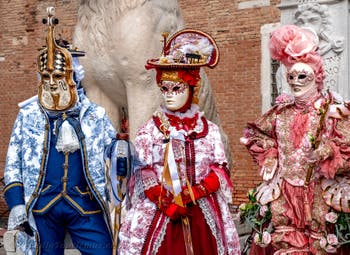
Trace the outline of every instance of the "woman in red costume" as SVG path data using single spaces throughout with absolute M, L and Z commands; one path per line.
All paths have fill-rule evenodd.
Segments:
M 228 205 L 232 198 L 232 188 L 223 145 L 218 127 L 204 117 L 203 113 L 199 111 L 196 94 L 200 85 L 200 67 L 207 66 L 212 68 L 218 63 L 218 50 L 214 40 L 208 35 L 198 30 L 183 30 L 178 32 L 166 41 L 166 36 L 162 55 L 160 59 L 149 60 L 146 67 L 155 69 L 157 73 L 157 82 L 164 100 L 159 110 L 154 113 L 152 118 L 143 125 L 138 131 L 135 142 L 136 153 L 139 163 L 136 167 L 131 197 L 132 206 L 126 212 L 119 236 L 119 254 L 168 254 L 223 255 L 240 254 L 239 240 Z
M 286 66 L 287 70 L 286 78 L 291 90 L 292 95 L 283 95 L 276 99 L 276 105 L 256 121 L 248 124 L 241 141 L 248 149 L 250 153 L 258 164 L 263 181 L 256 191 L 255 196 L 261 207 L 271 209 L 273 227 L 254 238 L 255 243 L 263 247 L 271 243 L 274 251 L 268 254 L 288 254 L 299 255 L 336 253 L 340 242 L 334 229 L 328 228 L 331 223 L 335 223 L 336 219 L 329 219 L 338 212 L 349 213 L 349 207 L 340 205 L 339 197 L 348 202 L 350 196 L 338 188 L 341 182 L 348 179 L 344 175 L 349 169 L 349 160 L 350 152 L 349 148 L 350 134 L 348 130 L 348 105 L 333 93 L 327 92 L 322 92 L 323 87 L 324 73 L 322 66 L 322 59 L 318 52 L 317 38 L 311 29 L 304 29 L 291 25 L 287 25 L 273 32 L 270 41 L 270 47 L 272 58 L 279 61 Z M 253 246 L 251 254 L 264 254 L 263 250 Z

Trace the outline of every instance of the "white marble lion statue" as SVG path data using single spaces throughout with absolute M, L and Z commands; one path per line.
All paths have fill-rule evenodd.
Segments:
M 119 126 L 121 109 L 126 109 L 129 121 L 129 131 L 131 139 L 133 139 L 139 126 L 148 119 L 159 105 L 160 99 L 159 89 L 155 84 L 155 73 L 144 68 L 146 60 L 160 55 L 162 50 L 162 33 L 168 31 L 170 35 L 184 27 L 184 23 L 180 8 L 177 0 L 79 0 L 78 19 L 74 35 L 74 45 L 85 51 L 87 55 L 80 60 L 85 69 L 84 85 L 90 98 L 106 108 L 112 120 Z M 205 113 L 207 118 L 221 126 L 210 85 L 206 75 L 202 70 L 202 86 L 199 97 L 201 103 L 200 107 Z M 223 140 L 226 146 L 227 155 L 230 159 L 229 148 L 225 134 L 222 132 Z

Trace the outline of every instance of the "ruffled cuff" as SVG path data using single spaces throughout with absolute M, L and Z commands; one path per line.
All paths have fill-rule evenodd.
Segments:
M 15 206 L 18 205 L 25 204 L 24 197 L 24 192 L 23 183 L 19 182 L 13 182 L 5 186 L 4 191 L 4 193 L 5 199 L 10 210 Z
M 227 202 L 232 203 L 232 192 L 233 186 L 231 180 L 229 176 L 229 170 L 226 163 L 222 164 L 218 164 L 216 163 L 210 165 L 210 169 L 214 171 L 217 175 L 219 179 L 220 184 L 220 188 L 219 189 L 227 201 Z
M 262 153 L 259 155 L 257 157 L 258 164 L 260 168 L 264 165 L 266 159 L 269 158 L 277 158 L 277 156 L 278 152 L 276 148 L 271 148 L 269 149 L 263 153 Z
M 157 176 L 154 170 L 151 166 L 147 166 L 149 167 L 144 167 L 139 171 L 141 171 L 141 175 L 143 187 L 144 190 L 147 190 L 155 186 L 159 185 L 158 181 Z
M 330 147 L 331 151 L 330 156 L 325 158 L 324 160 L 320 162 L 320 168 L 319 173 L 325 177 L 329 179 L 330 178 L 334 179 L 335 174 L 339 168 L 341 168 L 344 162 L 340 150 L 341 149 L 332 142 L 329 142 L 327 145 Z
M 26 206 L 23 204 L 19 205 L 17 205 L 12 208 L 9 215 L 8 224 L 8 230 L 13 230 L 17 228 L 22 224 L 28 220 L 26 212 Z

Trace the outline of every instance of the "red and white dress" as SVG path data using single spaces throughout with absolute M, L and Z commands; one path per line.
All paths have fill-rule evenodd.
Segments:
M 215 124 L 207 120 L 199 110 L 197 105 L 192 105 L 190 109 L 184 113 L 172 112 L 162 108 L 154 114 L 152 119 L 145 123 L 138 131 L 135 141 L 136 154 L 140 162 L 135 170 L 131 200 L 131 208 L 126 211 L 119 235 L 118 254 L 169 254 L 186 254 L 181 220 L 171 220 L 151 201 L 144 195 L 144 191 L 162 183 L 165 188 L 162 172 L 164 167 L 164 155 L 167 139 L 164 132 L 171 134 L 170 139 L 175 141 L 173 147 L 175 159 L 179 167 L 179 174 L 181 181 L 181 186 L 186 186 L 186 179 L 193 185 L 197 184 L 213 170 L 219 178 L 220 186 L 218 191 L 196 201 L 196 205 L 192 204 L 188 207 L 193 249 L 195 254 L 206 255 L 213 255 L 218 254 L 223 255 L 240 254 L 240 248 L 238 236 L 228 205 L 232 198 L 232 187 L 226 166 L 227 162 L 219 130 Z M 177 138 L 172 138 L 173 134 L 177 134 Z

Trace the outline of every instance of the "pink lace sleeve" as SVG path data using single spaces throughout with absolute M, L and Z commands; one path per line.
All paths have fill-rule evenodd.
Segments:
M 258 120 L 252 123 L 248 123 L 247 127 L 244 131 L 244 135 L 240 141 L 247 147 L 249 152 L 261 168 L 267 157 L 277 157 L 277 143 L 275 135 L 275 128 L 276 108 L 272 108 L 270 111 L 265 114 Z
M 350 139 L 349 120 L 347 118 L 339 120 L 334 120 L 335 126 L 330 139 L 326 144 L 330 148 L 331 152 L 320 162 L 320 173 L 327 178 L 333 178 L 338 173 L 349 172 L 350 168 Z

